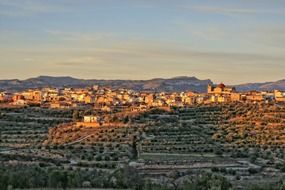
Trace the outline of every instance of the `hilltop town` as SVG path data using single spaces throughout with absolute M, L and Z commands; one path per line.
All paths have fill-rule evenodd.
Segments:
M 80 88 L 52 88 L 30 89 L 22 91 L 12 91 L 14 92 L 4 91 L 0 92 L 0 102 L 12 105 L 16 105 L 20 106 L 29 105 L 53 108 L 68 108 L 84 106 L 91 106 L 95 109 L 103 111 L 110 111 L 116 108 L 119 109 L 128 109 L 128 111 L 135 110 L 144 110 L 151 107 L 164 107 L 175 106 L 180 107 L 197 104 L 220 103 L 232 102 L 239 101 L 243 102 L 250 101 L 256 102 L 261 101 L 267 101 L 285 102 L 285 91 L 276 90 L 270 91 L 259 91 L 237 92 L 235 87 L 228 87 L 222 83 L 218 85 L 213 85 L 209 84 L 207 88 L 207 93 L 201 93 L 189 91 L 185 92 L 153 92 L 145 91 L 147 92 L 136 91 L 129 89 L 113 89 L 106 87 L 96 85 L 92 87 Z
M 151 108 L 182 107 L 199 104 L 223 103 L 238 102 L 285 102 L 285 91 L 276 90 L 270 91 L 257 91 L 239 92 L 233 87 L 229 87 L 222 84 L 214 85 L 208 84 L 207 93 L 201 93 L 189 91 L 185 92 L 149 92 L 136 91 L 128 89 L 113 89 L 106 87 L 96 85 L 92 87 L 80 88 L 51 88 L 31 89 L 13 92 L 5 91 L 0 92 L 0 103 L 4 106 L 36 106 L 50 108 L 83 108 L 96 110 L 98 112 L 136 112 L 145 111 Z
M 0 0 L 0 180 L 0 190 L 285 190 L 285 52 L 285 0 L 177 0 Z
M 44 88 L 10 92 L 6 91 L 0 92 L 0 151 L 0 171 L 9 171 L 0 175 L 2 182 L 2 188 L 6 188 L 11 184 L 18 188 L 47 187 L 89 187 L 146 189 L 152 188 L 163 189 L 180 189 L 192 186 L 203 187 L 210 184 L 219 189 L 266 189 L 270 186 L 275 189 L 284 187 L 285 160 L 284 156 L 285 140 L 285 92 L 278 90 L 267 92 L 260 91 L 239 92 L 233 87 L 222 84 L 215 85 L 209 84 L 206 93 L 189 92 L 145 92 L 126 89 L 113 89 L 102 86 L 95 86 L 83 88 Z M 18 182 L 14 181 L 16 175 Z M 68 180 L 63 176 L 69 176 Z

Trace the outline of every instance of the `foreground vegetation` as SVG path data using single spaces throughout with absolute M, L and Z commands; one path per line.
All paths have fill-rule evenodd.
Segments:
M 76 126 L 73 122 L 74 116 L 78 115 L 78 110 L 57 110 L 31 107 L 10 109 L 6 108 L 0 108 L 0 189 L 5 189 L 12 186 L 16 188 L 27 188 L 48 187 L 55 188 L 78 187 L 136 189 L 253 189 L 284 189 L 285 173 L 285 106 L 274 104 L 233 103 L 229 104 L 197 105 L 185 108 L 174 108 L 170 111 L 160 110 L 154 110 L 131 117 L 121 118 L 113 118 L 113 120 L 126 121 L 124 126 L 88 127 Z

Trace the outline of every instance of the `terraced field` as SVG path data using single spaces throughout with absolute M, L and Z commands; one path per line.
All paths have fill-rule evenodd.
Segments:
M 78 127 L 73 124 L 69 124 L 67 125 L 58 127 L 50 130 L 49 133 L 49 137 L 44 143 L 46 146 L 61 149 L 56 151 L 59 151 L 74 163 L 79 166 L 98 168 L 115 169 L 119 164 L 128 163 L 130 159 L 136 156 L 134 150 L 133 146 L 135 146 L 134 141 L 136 137 L 135 129 L 129 126 L 125 126 L 115 127 L 112 126 L 108 127 Z
M 284 108 L 277 105 L 261 104 L 238 104 L 234 104 L 206 105 L 202 106 L 186 108 L 176 110 L 171 113 L 149 114 L 146 119 L 151 125 L 144 127 L 145 137 L 139 144 L 139 168 L 147 175 L 161 177 L 161 175 L 167 176 L 170 171 L 181 171 L 185 172 L 190 170 L 198 172 L 205 171 L 211 171 L 217 173 L 221 173 L 238 186 L 242 188 L 247 185 L 258 181 L 262 178 L 265 183 L 276 181 L 284 178 L 284 161 L 285 156 L 284 141 L 285 124 L 283 115 L 285 112 Z
M 185 108 L 174 108 L 170 111 L 154 110 L 131 117 L 130 122 L 124 125 L 116 125 L 100 127 L 84 127 L 75 125 L 72 121 L 72 110 L 53 110 L 41 108 L 26 108 L 8 109 L 2 108 L 0 111 L 1 163 L 11 165 L 41 166 L 46 171 L 79 171 L 88 174 L 87 178 L 92 181 L 91 175 L 106 176 L 100 183 L 94 181 L 92 187 L 98 187 L 94 184 L 109 187 L 116 182 L 111 180 L 117 175 L 117 179 L 121 178 L 116 174 L 121 168 L 128 165 L 135 168 L 139 179 L 144 178 L 156 184 L 170 183 L 169 180 L 173 180 L 172 174 L 176 173 L 177 178 L 175 183 L 179 183 L 191 176 L 198 176 L 206 172 L 226 177 L 233 185 L 235 189 L 245 189 L 257 184 L 263 186 L 277 183 L 285 179 L 285 143 L 284 139 L 285 129 L 285 106 L 274 104 L 256 104 L 235 103 L 229 104 L 198 105 Z
M 1 139 L 0 146 L 2 149 L 9 148 L 32 147 L 34 148 L 42 143 L 42 142 L 47 136 L 48 129 L 53 127 L 61 123 L 67 122 L 71 120 L 71 116 L 70 111 L 58 110 L 50 110 L 38 108 L 0 108 L 0 134 Z

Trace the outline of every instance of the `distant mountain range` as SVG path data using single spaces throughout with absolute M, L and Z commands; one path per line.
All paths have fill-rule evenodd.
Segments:
M 237 85 L 235 86 L 238 91 L 248 91 L 252 90 L 263 91 L 271 91 L 276 89 L 281 90 L 285 90 L 285 79 L 281 80 L 280 80 L 273 82 L 255 83 L 249 83 Z
M 195 77 L 188 77 L 184 76 L 167 79 L 158 78 L 149 80 L 100 80 L 92 79 L 88 80 L 82 79 L 78 79 L 70 77 L 59 77 L 43 76 L 39 76 L 39 77 L 22 80 L 15 79 L 9 80 L 0 80 L 0 89 L 5 90 L 22 90 L 30 88 L 55 87 L 85 87 L 95 85 L 107 86 L 113 88 L 125 88 L 142 91 L 165 91 L 169 92 L 174 91 L 187 91 L 206 92 L 208 84 L 214 84 L 210 79 L 200 80 Z M 281 80 L 276 82 L 256 83 L 250 83 L 246 84 L 236 85 L 237 91 L 262 90 L 272 90 L 276 89 L 285 90 L 285 80 Z

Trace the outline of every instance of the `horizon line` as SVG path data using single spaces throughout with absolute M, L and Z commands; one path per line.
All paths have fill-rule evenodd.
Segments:
M 55 76 L 49 75 L 40 75 L 33 77 L 29 77 L 22 79 L 17 78 L 5 79 L 0 79 L 0 81 L 11 80 L 16 80 L 23 81 L 31 79 L 34 79 L 42 77 L 62 78 L 64 77 L 69 78 L 71 78 L 81 80 L 102 80 L 109 81 L 107 80 L 114 81 L 118 80 L 123 81 L 146 81 L 158 79 L 162 79 L 167 80 L 167 79 L 184 78 L 182 77 L 189 78 L 195 78 L 198 80 L 209 80 L 214 84 L 225 83 L 229 86 L 233 86 L 240 85 L 258 83 L 268 83 L 277 82 L 283 80 L 285 80 L 285 78 L 283 79 L 279 79 L 271 81 L 255 82 L 248 82 L 237 84 L 227 84 L 226 81 L 215 82 L 210 79 L 211 78 L 203 79 L 198 78 L 200 77 L 192 76 L 187 76 L 183 75 L 179 76 L 180 75 L 176 76 L 171 77 L 171 76 L 164 78 L 166 77 L 158 77 L 143 79 L 113 79 L 103 78 L 105 79 L 99 78 L 81 78 L 68 75 L 53 75 Z

